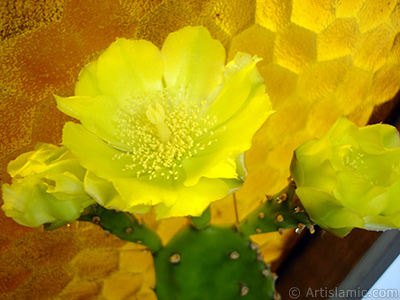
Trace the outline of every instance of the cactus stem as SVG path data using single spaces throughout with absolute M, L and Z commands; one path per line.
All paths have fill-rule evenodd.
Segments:
M 208 207 L 202 214 L 201 216 L 197 217 L 190 217 L 191 220 L 194 226 L 199 229 L 205 228 L 209 223 L 211 219 L 211 214 L 210 207 Z
M 266 201 L 259 206 L 237 225 L 238 230 L 243 234 L 248 236 L 250 235 L 277 231 L 282 234 L 285 229 L 294 228 L 298 228 L 296 232 L 300 233 L 303 227 L 312 225 L 308 218 L 307 214 L 301 209 L 301 204 L 298 198 L 295 194 L 296 185 L 291 181 L 282 191 L 273 196 L 266 196 Z M 304 224 L 300 226 L 299 224 Z
M 91 222 L 102 227 L 106 235 L 113 234 L 119 239 L 145 245 L 152 253 L 156 252 L 162 248 L 161 239 L 153 230 L 146 226 L 140 224 L 134 216 L 125 212 L 110 210 L 98 205 L 93 205 L 88 207 L 78 219 L 81 221 Z
M 272 299 L 273 293 L 273 277 L 268 275 L 268 267 L 264 262 L 261 252 L 256 245 L 254 246 L 249 237 L 241 235 L 235 227 L 209 225 L 204 228 L 199 229 L 194 226 L 187 226 L 175 235 L 164 248 L 154 254 L 154 259 L 156 274 L 156 290 L 157 298 L 161 300 L 181 299 L 199 299 L 200 294 L 202 299 L 242 299 Z

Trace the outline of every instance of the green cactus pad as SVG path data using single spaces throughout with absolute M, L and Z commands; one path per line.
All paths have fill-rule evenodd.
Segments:
M 277 231 L 282 232 L 283 230 L 297 227 L 300 232 L 303 228 L 309 226 L 311 233 L 313 229 L 312 225 L 308 218 L 307 214 L 301 210 L 298 206 L 301 203 L 296 203 L 295 192 L 296 186 L 292 180 L 282 191 L 271 197 L 242 220 L 238 225 L 239 230 L 246 236 L 263 233 Z M 300 209 L 297 212 L 296 209 Z
M 266 265 L 257 259 L 257 249 L 252 248 L 249 238 L 242 235 L 234 228 L 227 227 L 208 226 L 202 229 L 187 227 L 182 230 L 162 249 L 154 255 L 154 259 L 156 271 L 156 293 L 159 300 L 205 300 L 225 300 L 245 299 L 264 300 L 273 299 L 274 289 L 274 279 Z
M 157 234 L 149 227 L 143 224 L 140 224 L 136 218 L 130 213 L 110 210 L 98 205 L 93 205 L 85 209 L 85 210 L 78 220 L 82 221 L 91 222 L 98 225 L 108 232 L 114 234 L 123 240 L 144 245 L 152 252 L 158 251 L 162 246 L 161 240 Z

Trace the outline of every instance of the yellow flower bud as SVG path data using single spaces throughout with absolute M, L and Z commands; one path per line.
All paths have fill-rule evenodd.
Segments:
M 79 163 L 75 156 L 65 147 L 58 147 L 50 144 L 38 143 L 33 151 L 22 154 L 8 164 L 8 171 L 13 180 L 12 184 L 2 184 L 4 206 L 3 204 L 2 208 L 5 212 L 6 216 L 13 218 L 19 224 L 30 227 L 36 227 L 46 223 L 62 223 L 73 222 L 78 218 L 85 208 L 95 202 L 84 190 L 83 181 L 86 171 Z
M 316 223 L 323 228 L 339 236 L 345 236 L 355 227 L 371 230 L 382 230 L 390 228 L 400 228 L 400 139 L 396 128 L 388 125 L 380 124 L 358 128 L 346 118 L 341 117 L 325 135 L 301 145 L 295 152 L 291 167 L 291 173 L 297 185 L 296 193 L 312 221 Z

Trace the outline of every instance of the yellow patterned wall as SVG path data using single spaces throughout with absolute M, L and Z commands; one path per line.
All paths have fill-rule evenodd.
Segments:
M 2 182 L 11 182 L 6 170 L 7 163 L 23 152 L 29 151 L 37 141 L 60 143 L 62 125 L 68 118 L 57 110 L 52 95 L 71 96 L 80 68 L 97 57 L 116 37 L 145 38 L 160 46 L 168 33 L 188 25 L 204 25 L 226 48 L 230 60 L 238 50 L 262 57 L 259 68 L 266 81 L 267 89 L 276 112 L 265 124 L 256 135 L 252 149 L 247 154 L 249 177 L 242 191 L 238 193 L 239 216 L 242 217 L 263 199 L 265 193 L 274 193 L 285 185 L 290 159 L 294 148 L 307 139 L 320 135 L 341 115 L 345 115 L 360 125 L 365 124 L 375 106 L 391 99 L 400 90 L 400 0 L 184 0 L 89 0 L 85 1 L 71 0 L 5 0 L 0 3 L 0 101 L 1 177 Z M 89 224 L 76 224 L 51 232 L 28 229 L 18 225 L 0 213 L 0 299 L 157 299 L 151 289 L 155 282 L 151 256 L 144 248 L 108 237 L 98 228 Z M 292 232 L 281 235 L 274 233 L 256 237 L 268 261 L 278 258 L 283 248 L 288 245 Z M 232 197 L 213 204 L 213 219 L 215 223 L 233 222 L 235 218 Z M 165 241 L 186 222 L 183 218 L 154 223 L 151 216 L 145 216 L 158 230 Z

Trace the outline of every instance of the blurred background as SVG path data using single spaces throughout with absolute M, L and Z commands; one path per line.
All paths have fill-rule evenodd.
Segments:
M 1 183 L 11 183 L 7 170 L 7 163 L 22 153 L 30 151 L 37 142 L 60 144 L 63 124 L 70 119 L 57 110 L 53 95 L 72 96 L 80 69 L 93 60 L 118 37 L 150 40 L 160 48 L 168 33 L 190 25 L 203 25 L 225 46 L 228 62 L 239 50 L 263 58 L 258 65 L 275 111 L 254 138 L 252 148 L 246 153 L 249 175 L 244 187 L 237 195 L 237 210 L 241 219 L 264 199 L 266 194 L 274 194 L 286 185 L 293 150 L 303 142 L 324 133 L 341 115 L 345 115 L 358 125 L 380 122 L 395 124 L 400 112 L 398 93 L 400 89 L 400 0 L 393 0 L 177 0 L 1 0 L 0 5 L 0 95 Z M 20 226 L 0 212 L 0 299 L 141 299 L 157 299 L 153 291 L 155 277 L 151 255 L 142 247 L 105 236 L 101 229 L 91 224 L 75 223 L 52 232 Z M 279 276 L 276 287 L 284 299 L 289 299 L 288 290 L 294 286 L 301 288 L 337 287 L 378 237 L 380 233 L 355 230 L 343 240 L 318 230 L 314 235 L 305 232 L 299 236 L 292 231 L 258 235 L 253 238 L 260 246 L 265 260 Z M 159 232 L 165 242 L 188 222 L 185 218 L 177 218 L 156 222 L 151 213 L 141 217 Z M 212 222 L 220 224 L 232 223 L 236 220 L 232 196 L 212 204 Z

